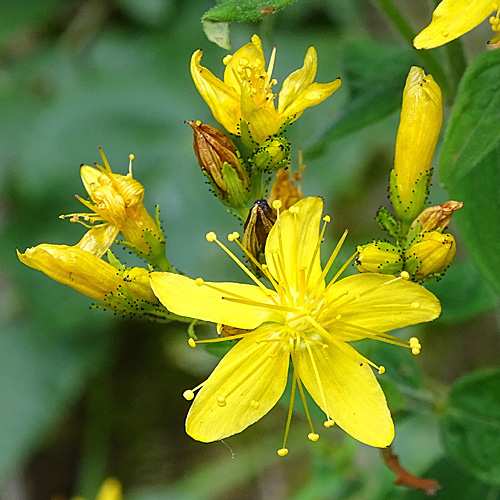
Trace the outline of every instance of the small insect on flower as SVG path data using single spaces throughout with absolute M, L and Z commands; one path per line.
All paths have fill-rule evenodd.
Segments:
M 320 259 L 320 247 L 330 216 L 322 217 L 323 203 L 319 197 L 307 197 L 281 213 L 279 200 L 272 203 L 278 217 L 267 238 L 264 264 L 260 264 L 247 252 L 247 256 L 271 284 L 269 288 L 258 278 L 210 231 L 206 240 L 217 243 L 255 284 L 216 283 L 169 273 L 152 273 L 150 279 L 153 290 L 162 303 L 173 313 L 246 330 L 232 335 L 205 341 L 206 342 L 241 339 L 221 361 L 206 381 L 184 393 L 186 399 L 193 401 L 186 423 L 186 432 L 196 440 L 207 442 L 219 440 L 240 432 L 264 416 L 280 399 L 286 387 L 290 363 L 293 367 L 291 399 L 282 447 L 277 451 L 281 457 L 288 453 L 286 446 L 297 388 L 303 402 L 310 427 L 308 440 L 318 441 L 305 399 L 306 390 L 325 414 L 324 427 L 329 428 L 336 424 L 359 441 L 375 447 L 387 447 L 393 440 L 394 428 L 384 395 L 373 371 L 382 374 L 385 370 L 357 352 L 350 343 L 362 339 L 373 339 L 405 347 L 417 355 L 422 347 L 416 338 L 406 341 L 385 333 L 389 330 L 435 319 L 440 313 L 440 304 L 436 297 L 422 287 L 403 278 L 371 273 L 365 273 L 338 279 L 356 254 L 344 264 L 328 284 L 325 279 L 346 237 L 346 231 L 322 270 Z M 237 233 L 231 233 L 228 238 L 243 248 Z

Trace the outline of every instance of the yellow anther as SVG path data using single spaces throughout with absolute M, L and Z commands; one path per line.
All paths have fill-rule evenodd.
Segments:
M 226 65 L 232 60 L 233 56 L 230 54 L 226 55 L 223 59 L 223 64 Z
M 240 237 L 239 233 L 237 231 L 233 231 L 235 232 L 229 234 L 228 237 L 227 237 L 230 242 L 232 242 L 236 240 Z
M 406 271 L 402 271 L 400 275 L 402 279 L 407 280 L 411 279 L 410 278 L 410 274 Z
M 283 457 L 287 455 L 288 454 L 288 450 L 287 448 L 283 448 L 278 450 L 277 449 L 277 454 L 281 457 Z
M 411 307 L 415 309 L 419 309 L 421 306 L 420 302 L 416 301 L 415 301 L 411 303 Z
M 445 30 L 442 31 L 442 35 L 443 37 L 447 37 L 449 36 L 449 32 Z
M 227 406 L 226 405 L 226 398 L 223 396 L 219 396 L 217 399 L 217 405 L 221 407 Z
M 378 373 L 380 374 L 384 374 L 386 370 L 384 366 L 380 366 L 378 369 Z
M 332 419 L 328 419 L 328 420 L 323 423 L 325 424 L 323 424 L 325 428 L 330 428 L 334 426 L 335 424 L 335 423 Z
M 185 392 L 184 390 L 183 396 L 186 400 L 190 401 L 193 400 L 195 395 L 193 391 L 191 390 L 186 390 Z
M 189 346 L 193 348 L 196 347 L 196 343 L 194 339 L 193 338 L 189 338 L 188 341 Z
M 205 283 L 203 278 L 199 277 L 195 279 L 195 284 L 198 286 L 203 286 Z
M 314 442 L 318 441 L 319 437 L 319 434 L 312 432 L 308 434 L 308 438 L 309 440 Z
M 196 120 L 195 123 L 198 127 L 202 125 L 202 124 L 201 120 Z
M 273 208 L 276 210 L 280 209 L 282 207 L 282 203 L 281 200 L 274 200 L 272 203 Z
M 214 242 L 217 238 L 216 233 L 212 231 L 213 232 L 208 232 L 206 235 L 206 240 L 209 242 Z
M 411 349 L 413 355 L 417 355 L 420 354 L 420 348 L 418 348 L 414 347 L 413 349 L 412 347 L 412 351 Z
M 415 343 L 419 343 L 419 339 L 416 337 L 411 337 L 409 340 L 410 345 L 411 345 Z
M 268 269 L 268 265 L 266 264 L 262 264 L 261 266 L 262 270 L 266 270 Z
M 329 215 L 325 215 L 323 218 L 323 221 L 327 223 L 329 223 L 331 221 L 331 217 Z
M 260 407 L 260 403 L 258 401 L 252 400 L 250 403 L 250 407 L 256 410 L 257 409 Z
M 129 154 L 129 160 L 133 160 L 135 159 L 135 155 L 133 154 Z
M 340 320 L 342 316 L 343 315 L 339 314 L 335 317 L 336 320 Z
M 298 214 L 300 211 L 299 207 L 295 206 L 293 206 L 289 208 L 289 212 L 293 214 Z

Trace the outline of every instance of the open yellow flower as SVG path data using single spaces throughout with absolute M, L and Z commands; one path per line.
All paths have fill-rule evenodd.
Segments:
M 145 187 L 132 177 L 131 164 L 134 156 L 130 155 L 129 173 L 125 175 L 116 174 L 112 172 L 109 164 L 102 150 L 98 148 L 105 167 L 96 164 L 96 168 L 86 165 L 82 165 L 81 170 L 82 181 L 91 200 L 90 202 L 78 196 L 77 199 L 93 212 L 91 213 L 77 213 L 61 216 L 61 218 L 70 217 L 71 222 L 79 222 L 90 229 L 78 243 L 80 248 L 99 257 L 103 256 L 121 232 L 127 241 L 127 245 L 140 256 L 145 258 L 154 264 L 161 263 L 165 260 L 165 239 L 159 225 L 148 213 L 143 203 Z
M 272 88 L 277 82 L 272 77 L 276 49 L 273 50 L 267 71 L 260 38 L 255 34 L 249 43 L 240 48 L 232 55 L 226 56 L 223 61 L 226 66 L 223 81 L 214 76 L 209 70 L 201 65 L 202 50 L 196 50 L 191 59 L 191 75 L 198 90 L 212 111 L 214 118 L 231 133 L 240 135 L 240 120 L 247 122 L 254 140 L 260 144 L 277 131 L 287 120 L 291 122 L 297 119 L 305 109 L 320 103 L 329 97 L 342 84 L 339 78 L 330 83 L 322 84 L 313 81 L 317 70 L 317 55 L 313 46 L 309 48 L 305 57 L 303 67 L 286 77 L 279 95 L 279 101 L 277 110 L 274 103 L 275 95 Z
M 470 31 L 481 23 L 492 13 L 496 11 L 496 15 L 489 18 L 492 30 L 498 34 L 488 43 L 497 43 L 500 39 L 500 5 L 498 0 L 443 0 L 434 11 L 431 23 L 415 37 L 413 44 L 416 49 L 428 49 L 440 46 L 457 38 Z
M 297 387 L 304 403 L 311 430 L 307 438 L 315 442 L 319 436 L 314 430 L 304 398 L 304 387 L 326 415 L 325 428 L 336 424 L 359 441 L 375 447 L 386 447 L 393 441 L 394 428 L 384 395 L 373 372 L 373 366 L 381 373 L 385 371 L 358 353 L 349 342 L 367 338 L 379 340 L 410 348 L 414 354 L 419 354 L 421 346 L 416 338 L 405 341 L 383 332 L 434 319 L 440 314 L 440 304 L 436 297 L 419 285 L 391 276 L 367 273 L 337 280 L 349 263 L 345 264 L 327 285 L 325 279 L 346 236 L 342 238 L 322 270 L 320 260 L 320 246 L 329 217 L 323 217 L 325 223 L 320 231 L 323 203 L 319 197 L 308 197 L 299 201 L 288 210 L 279 213 L 280 202 L 274 202 L 279 216 L 268 237 L 265 249 L 266 265 L 261 265 L 249 257 L 273 285 L 269 289 L 255 276 L 219 241 L 214 233 L 207 233 L 207 241 L 215 241 L 237 262 L 255 284 L 213 283 L 169 273 L 152 273 L 151 282 L 153 290 L 162 303 L 174 313 L 245 330 L 225 338 L 241 339 L 220 362 L 210 377 L 196 388 L 183 393 L 188 400 L 194 398 L 194 391 L 200 389 L 190 409 L 186 423 L 187 433 L 196 440 L 208 442 L 222 439 L 242 431 L 265 415 L 280 399 L 287 383 L 290 360 L 293 365 L 292 396 L 283 445 L 278 454 L 287 455 L 286 443 L 292 412 L 293 400 Z M 240 243 L 237 233 L 232 233 L 228 239 Z

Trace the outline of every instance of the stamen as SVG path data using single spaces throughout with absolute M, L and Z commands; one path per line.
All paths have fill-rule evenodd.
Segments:
M 276 46 L 274 46 L 270 57 L 267 73 L 266 84 L 266 88 L 268 84 L 269 85 L 274 67 L 276 52 Z
M 194 399 L 195 395 L 193 390 L 186 390 L 185 392 L 184 390 L 183 396 L 186 400 L 190 401 Z
M 132 162 L 135 158 L 135 155 L 133 154 L 129 154 L 129 174 L 131 178 L 132 176 Z
M 193 338 L 189 338 L 188 341 L 189 346 L 193 348 L 197 347 L 196 346 L 196 342 Z
M 297 377 L 297 383 L 304 408 L 305 412 L 311 431 L 308 435 L 308 438 L 312 441 L 317 441 L 319 438 L 319 436 L 314 430 L 307 403 L 302 385 L 301 381 L 299 377 Z
M 410 279 L 410 275 L 407 271 L 403 271 L 400 273 L 400 277 L 405 280 L 406 280 L 406 281 Z
M 112 172 L 108 161 L 104 153 L 103 152 L 101 147 L 98 148 L 98 149 L 104 164 L 106 171 L 110 173 Z
M 277 454 L 281 457 L 283 457 L 287 455 L 289 451 L 287 448 L 284 448 L 277 450 Z
M 334 426 L 335 424 L 334 420 L 330 419 L 326 420 L 323 424 L 325 428 L 330 428 Z
M 217 405 L 221 407 L 225 407 L 226 405 L 226 398 L 223 396 L 219 396 L 217 399 Z
M 256 410 L 259 409 L 260 405 L 261 404 L 257 401 L 253 400 L 250 403 L 250 407 Z
M 297 383 L 297 375 L 295 369 L 293 373 L 291 394 L 287 419 L 284 437 L 283 442 L 283 447 L 277 452 L 279 456 L 284 456 L 288 453 L 288 449 L 286 447 L 286 443 L 289 432 L 291 421 L 295 396 L 295 392 Z
M 313 253 L 311 260 L 309 264 L 306 282 L 307 283 L 309 282 L 313 266 L 314 263 L 317 255 L 320 249 L 321 243 L 323 241 L 324 235 L 326 229 L 326 225 L 331 221 L 330 216 L 326 215 L 323 218 L 324 223 L 321 229 L 320 234 L 317 241 L 316 247 Z

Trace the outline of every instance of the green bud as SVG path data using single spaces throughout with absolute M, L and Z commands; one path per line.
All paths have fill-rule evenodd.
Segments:
M 421 280 L 442 273 L 449 265 L 453 259 L 456 251 L 456 244 L 453 235 L 449 234 L 443 234 L 438 231 L 432 231 L 423 234 L 421 238 L 408 249 L 405 253 L 405 270 L 409 272 L 416 280 Z
M 378 241 L 357 248 L 359 253 L 355 260 L 355 264 L 359 272 L 367 272 L 385 274 L 396 274 L 402 271 L 404 263 L 400 249 L 389 243 Z
M 249 160 L 259 172 L 272 172 L 277 170 L 280 168 L 286 168 L 289 162 L 290 150 L 290 142 L 284 137 L 275 137 L 267 140 L 259 146 Z

